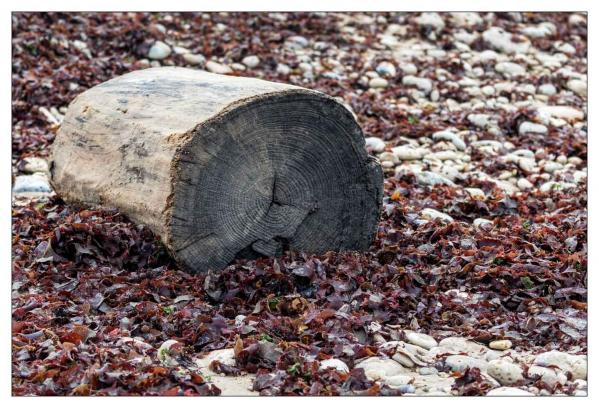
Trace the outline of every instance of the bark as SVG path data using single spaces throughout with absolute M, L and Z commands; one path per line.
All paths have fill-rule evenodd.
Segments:
M 54 142 L 51 172 L 53 187 L 67 201 L 84 205 L 117 208 L 134 221 L 148 226 L 159 235 L 175 259 L 189 270 L 196 272 L 222 268 L 235 259 L 279 255 L 286 249 L 316 253 L 332 250 L 366 250 L 375 236 L 382 197 L 382 174 L 379 163 L 365 151 L 363 134 L 351 113 L 332 98 L 321 93 L 294 86 L 248 78 L 217 75 L 185 68 L 154 68 L 130 73 L 103 83 L 79 95 L 71 104 Z

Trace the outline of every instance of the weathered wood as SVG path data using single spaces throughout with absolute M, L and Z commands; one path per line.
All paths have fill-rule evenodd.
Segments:
M 103 83 L 81 94 L 71 103 L 54 143 L 50 178 L 55 189 L 65 200 L 85 205 L 115 207 L 135 221 L 146 225 L 159 235 L 175 259 L 192 271 L 223 268 L 233 259 L 280 255 L 286 249 L 318 253 L 330 250 L 367 249 L 376 231 L 382 197 L 382 175 L 379 163 L 366 153 L 362 131 L 349 111 L 332 98 L 321 93 L 294 86 L 255 79 L 219 75 L 183 68 L 154 68 L 130 73 Z

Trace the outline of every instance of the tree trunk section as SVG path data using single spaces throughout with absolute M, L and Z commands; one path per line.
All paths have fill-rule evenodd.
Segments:
M 198 272 L 223 268 L 234 259 L 277 256 L 288 250 L 322 253 L 331 250 L 366 250 L 376 234 L 382 197 L 382 174 L 379 163 L 366 152 L 361 129 L 347 109 L 327 95 L 299 87 L 255 79 L 218 75 L 191 69 L 168 67 L 136 71 L 103 83 L 79 95 L 71 104 L 54 143 L 51 165 L 51 181 L 58 194 L 67 201 L 81 205 L 117 208 L 135 222 L 146 225 L 159 235 L 174 258 L 188 270 Z

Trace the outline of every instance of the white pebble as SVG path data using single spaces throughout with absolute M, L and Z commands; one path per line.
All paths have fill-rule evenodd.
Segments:
M 288 75 L 291 71 L 291 69 L 287 64 L 279 63 L 278 65 L 277 63 L 276 72 L 279 74 L 284 75 Z
M 522 135 L 529 133 L 546 134 L 548 131 L 547 127 L 543 125 L 534 123 L 532 122 L 522 122 L 519 127 L 519 134 Z
M 423 333 L 411 332 L 406 333 L 406 338 L 409 343 L 419 346 L 428 350 L 438 345 L 437 341 L 431 336 Z
M 418 160 L 423 157 L 425 153 L 425 149 L 413 148 L 409 146 L 405 145 L 403 146 L 399 146 L 392 148 L 392 152 L 398 159 L 403 160 Z
M 586 97 L 587 95 L 587 85 L 586 81 L 584 81 L 577 79 L 573 79 L 569 81 L 568 81 L 567 85 L 568 89 L 569 89 L 578 95 L 582 97 Z
M 46 176 L 42 173 L 37 173 L 30 175 L 16 176 L 13 188 L 13 193 L 51 193 L 52 190 L 49 184 Z
M 549 96 L 553 95 L 557 92 L 555 87 L 553 84 L 547 83 L 548 84 L 543 84 L 538 87 L 538 91 L 540 94 Z
M 369 82 L 369 87 L 372 88 L 384 88 L 388 85 L 388 81 L 386 79 L 379 77 L 374 77 L 376 78 L 372 78 Z
M 259 65 L 260 61 L 259 57 L 258 57 L 254 55 L 249 55 L 251 56 L 247 56 L 242 59 L 242 64 L 251 69 L 256 67 Z
M 232 73 L 232 69 L 229 66 L 215 62 L 216 61 L 209 60 L 206 64 L 206 69 L 211 72 L 213 73 L 220 74 L 228 74 Z
M 395 77 L 397 72 L 395 67 L 393 63 L 386 61 L 384 61 L 379 64 L 376 68 L 377 73 L 382 76 L 393 77 Z
M 551 387 L 553 387 L 557 384 L 564 385 L 567 381 L 566 375 L 562 373 L 559 369 L 549 368 L 536 365 L 531 365 L 528 370 L 528 377 L 531 378 L 536 375 L 541 376 L 541 380 L 547 384 Z
M 35 157 L 26 157 L 24 161 L 23 171 L 27 173 L 47 173 L 49 169 L 47 161 L 41 158 Z
M 409 370 L 393 359 L 377 357 L 371 357 L 362 361 L 355 366 L 355 368 L 363 368 L 367 378 L 374 381 L 383 379 L 397 375 L 409 373 Z
M 507 54 L 522 54 L 527 52 L 530 46 L 530 41 L 524 37 L 520 36 L 522 41 L 513 41 L 513 34 L 498 27 L 491 27 L 483 33 L 483 40 L 487 43 L 494 49 Z
M 383 152 L 385 148 L 385 142 L 381 139 L 377 137 L 367 137 L 369 138 L 365 138 L 365 143 L 367 150 L 377 153 Z
M 489 347 L 492 349 L 497 350 L 506 350 L 511 348 L 513 343 L 509 340 L 497 340 L 489 343 Z
M 407 75 L 402 78 L 402 84 L 408 86 L 414 86 L 425 93 L 429 93 L 432 89 L 432 82 L 430 79 L 417 77 L 411 75 Z
M 425 208 L 427 209 L 423 209 L 420 213 L 421 217 L 426 220 L 436 220 L 438 219 L 445 222 L 453 222 L 453 218 L 447 214 L 441 212 L 431 208 Z
M 530 181 L 525 178 L 519 178 L 517 182 L 517 187 L 521 190 L 528 190 L 533 188 L 534 186 Z
M 335 358 L 330 358 L 332 359 L 323 360 L 320 362 L 320 366 L 319 370 L 324 370 L 328 368 L 332 368 L 338 371 L 342 372 L 347 373 L 350 371 L 348 367 L 344 362 L 340 360 Z
M 455 133 L 451 131 L 447 130 L 435 132 L 432 136 L 433 140 L 446 140 L 451 142 L 457 148 L 462 151 L 466 149 L 466 145 L 462 139 Z
M 526 69 L 520 65 L 512 62 L 500 62 L 495 65 L 495 70 L 503 74 L 504 76 L 509 77 L 523 75 L 526 71 Z
M 191 65 L 201 65 L 205 64 L 206 60 L 204 56 L 201 54 L 193 54 L 187 53 L 189 54 L 184 54 L 183 57 L 186 62 Z
M 521 367 L 515 364 L 505 360 L 498 359 L 490 361 L 487 370 L 488 374 L 494 378 L 498 381 L 503 385 L 510 385 L 518 382 L 523 380 L 522 371 Z
M 484 228 L 491 227 L 493 226 L 493 222 L 489 220 L 482 218 L 476 218 L 473 222 L 474 227 L 479 228 Z
M 412 63 L 404 63 L 401 65 L 401 69 L 405 74 L 410 75 L 415 75 L 418 71 L 416 65 Z
M 171 54 L 171 49 L 168 45 L 161 41 L 156 41 L 151 47 L 148 53 L 148 58 L 155 60 L 159 60 L 163 59 L 167 57 Z

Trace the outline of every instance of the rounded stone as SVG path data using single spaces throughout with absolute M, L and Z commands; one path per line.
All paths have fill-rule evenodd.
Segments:
M 531 365 L 528 370 L 528 377 L 531 378 L 534 376 L 540 376 L 542 381 L 552 387 L 558 384 L 563 385 L 567 382 L 567 376 L 561 372 L 561 370 L 557 369 L 544 367 L 536 365 Z
M 369 87 L 372 88 L 383 88 L 387 87 L 388 83 L 389 82 L 385 79 L 380 77 L 374 77 L 376 78 L 372 78 L 369 82 Z
M 489 347 L 492 349 L 497 350 L 506 350 L 511 348 L 513 343 L 509 340 L 497 340 L 489 343 Z
M 379 153 L 383 152 L 386 146 L 384 141 L 381 139 L 377 137 L 367 137 L 369 138 L 365 138 L 365 142 L 367 150 L 368 150 L 375 153 Z
M 348 373 L 349 371 L 347 364 L 340 360 L 335 358 L 330 358 L 332 359 L 322 360 L 320 363 L 320 370 L 325 370 L 329 368 L 332 368 L 338 371 Z
M 487 371 L 489 375 L 497 380 L 500 384 L 505 385 L 510 385 L 515 384 L 523 380 L 522 370 L 520 366 L 505 360 L 497 359 L 498 360 L 493 360 L 488 363 Z
M 452 371 L 456 371 L 463 372 L 468 368 L 477 368 L 482 371 L 486 371 L 488 364 L 485 360 L 469 356 L 461 355 L 451 355 L 446 358 L 445 363 Z
M 188 53 L 183 55 L 183 57 L 186 62 L 191 65 L 201 65 L 205 64 L 206 60 L 204 56 L 201 54 L 194 54 Z
M 13 193 L 51 193 L 52 190 L 45 175 L 41 173 L 37 173 L 30 175 L 16 176 L 13 188 Z
M 206 69 L 210 72 L 218 74 L 229 74 L 233 72 L 231 68 L 229 66 L 210 60 L 206 62 Z
M 409 373 L 410 371 L 399 363 L 392 359 L 377 357 L 371 357 L 362 361 L 355 366 L 355 368 L 360 368 L 364 369 L 366 377 L 374 381 L 402 374 Z
M 252 56 L 247 56 L 242 59 L 242 64 L 249 68 L 253 68 L 257 67 L 260 63 L 260 58 L 254 55 L 250 55 Z
M 423 333 L 411 332 L 406 333 L 406 338 L 409 343 L 416 345 L 428 350 L 438 345 L 437 341 L 431 336 Z
M 171 49 L 168 45 L 161 41 L 156 41 L 150 48 L 148 54 L 148 58 L 155 60 L 161 60 L 168 57 L 171 53 Z

